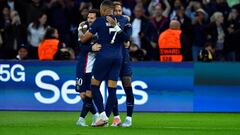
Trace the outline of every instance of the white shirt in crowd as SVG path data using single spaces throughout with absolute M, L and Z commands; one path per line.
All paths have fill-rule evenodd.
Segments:
M 30 23 L 28 27 L 28 40 L 29 44 L 33 46 L 34 47 L 38 47 L 43 38 L 46 31 L 46 28 L 43 26 L 39 26 L 39 28 L 37 29 L 33 27 L 33 23 Z
M 132 23 L 132 33 L 131 38 L 132 36 L 132 42 L 141 48 L 141 41 L 139 33 L 141 29 L 141 20 L 137 18 L 135 18 Z

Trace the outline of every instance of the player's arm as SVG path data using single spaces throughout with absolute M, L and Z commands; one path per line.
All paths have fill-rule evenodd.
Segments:
M 82 21 L 79 25 L 78 30 L 78 35 L 81 43 L 85 43 L 91 39 L 93 35 L 91 33 L 89 34 L 90 33 L 87 34 L 89 27 L 88 29 L 88 24 L 87 26 L 85 20 L 83 23 Z
M 132 27 L 130 21 L 131 20 L 129 16 L 125 15 L 122 16 L 125 17 L 128 21 L 128 22 L 124 27 L 124 33 L 125 31 L 127 35 L 128 34 L 130 37 L 132 34 Z M 129 40 L 124 42 L 124 46 L 125 48 L 129 48 L 130 46 L 130 38 Z
M 101 44 L 96 43 L 92 45 L 91 46 L 91 51 L 96 52 L 100 51 L 101 47 L 102 47 Z
M 100 28 L 99 23 L 100 25 L 98 18 L 93 22 L 93 23 L 89 29 L 84 35 L 80 35 L 80 41 L 83 43 L 85 43 L 93 38 L 94 34 L 96 34 L 97 33 L 99 26 Z
M 89 42 L 87 43 L 80 43 L 80 46 L 81 50 L 85 51 L 86 52 L 92 52 L 99 51 L 101 47 L 100 46 L 99 44 L 95 43 L 96 44 L 92 44 Z M 85 21 L 84 21 L 80 23 L 78 29 L 78 35 L 80 39 L 80 36 L 84 35 L 89 29 L 89 27 L 86 23 Z
M 81 45 L 80 47 L 82 51 L 87 52 L 96 52 L 100 51 L 101 47 L 102 47 L 101 44 L 96 43 L 92 45 L 87 46 L 89 45 Z
M 130 40 L 130 35 L 129 32 L 131 31 L 127 31 L 127 33 L 118 26 L 116 18 L 115 21 L 112 17 L 108 16 L 106 17 L 108 22 L 110 23 L 112 27 L 114 27 L 115 30 L 123 41 L 127 41 Z
M 123 41 L 130 41 L 130 38 L 132 34 L 132 27 L 131 23 L 127 23 L 124 27 L 123 32 L 123 34 L 126 34 L 124 36 L 127 38 Z
M 86 34 L 80 35 L 79 39 L 80 37 L 80 42 L 85 43 L 90 40 L 92 39 L 93 35 L 92 33 L 88 31 L 89 32 L 84 33 Z

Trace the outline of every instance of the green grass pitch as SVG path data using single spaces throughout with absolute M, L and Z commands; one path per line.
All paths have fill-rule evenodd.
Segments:
M 225 135 L 240 135 L 240 113 L 134 113 L 133 120 L 133 127 L 129 128 L 125 128 L 119 127 L 115 128 L 111 127 L 78 127 L 74 124 L 78 118 L 79 114 L 78 112 L 42 112 L 28 111 L 30 112 L 22 111 L 0 111 L 0 135 L 159 135 Z M 91 123 L 91 115 L 88 115 L 87 123 Z M 121 113 L 122 120 L 124 121 L 125 113 Z

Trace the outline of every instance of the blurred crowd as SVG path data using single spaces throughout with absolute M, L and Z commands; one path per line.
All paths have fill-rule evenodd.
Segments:
M 207 59 L 211 57 L 213 61 L 240 61 L 240 0 L 117 0 L 123 3 L 123 14 L 130 16 L 133 30 L 131 37 L 130 55 L 132 61 L 159 61 L 159 50 L 158 39 L 162 32 L 168 29 L 171 20 L 178 20 L 181 25 L 181 30 L 185 37 L 187 46 L 183 53 L 185 55 L 184 61 L 195 61 Z M 49 27 L 56 29 L 57 35 L 52 37 L 59 39 L 62 48 L 70 54 L 64 54 L 63 59 L 74 59 L 79 52 L 78 35 L 78 27 L 79 23 L 86 20 L 89 9 L 94 8 L 98 9 L 102 0 L 0 0 L 0 59 L 39 59 L 38 48 L 42 43 L 46 32 Z

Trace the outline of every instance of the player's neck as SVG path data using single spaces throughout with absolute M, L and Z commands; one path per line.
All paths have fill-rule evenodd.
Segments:
M 113 12 L 111 11 L 107 11 L 109 12 L 106 12 L 105 16 L 113 15 Z

